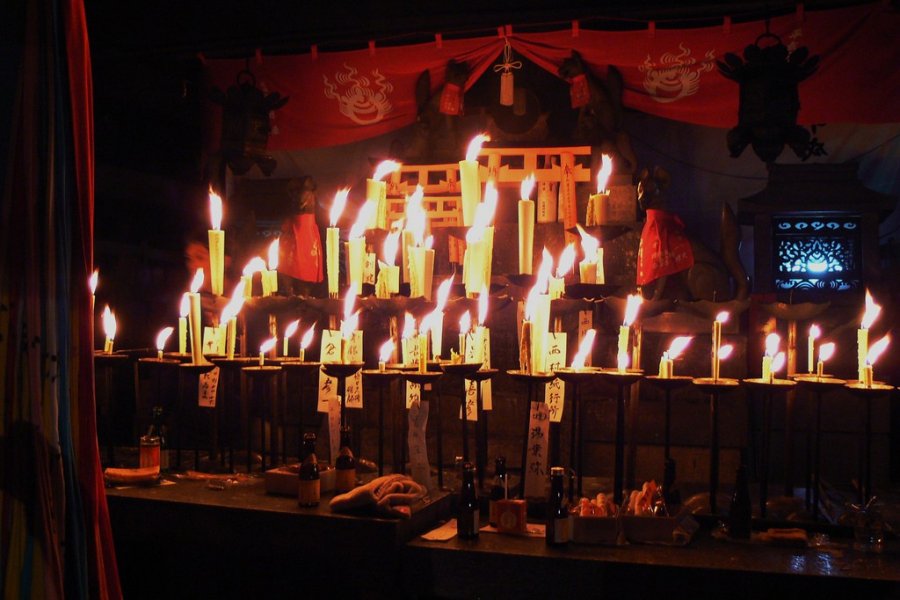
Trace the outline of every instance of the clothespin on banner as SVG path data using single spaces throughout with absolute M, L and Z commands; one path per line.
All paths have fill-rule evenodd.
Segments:
M 442 34 L 436 32 L 435 37 L 435 42 L 437 49 L 441 49 L 442 47 Z

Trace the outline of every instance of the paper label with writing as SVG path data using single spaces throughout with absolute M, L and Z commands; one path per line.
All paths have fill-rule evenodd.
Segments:
M 475 332 L 467 334 L 466 341 L 466 362 L 482 362 L 486 368 L 490 368 L 490 330 L 485 327 L 478 327 Z M 471 421 L 478 421 L 477 400 L 477 383 L 466 379 L 464 383 L 466 392 L 465 405 L 466 418 Z M 492 409 L 492 390 L 491 381 L 482 382 L 481 390 L 482 396 L 482 410 L 488 411 Z
M 361 370 L 346 379 L 346 408 L 359 409 L 363 408 L 363 397 L 362 374 Z M 363 332 L 357 329 L 353 334 L 349 342 L 348 353 L 348 359 L 352 362 L 363 362 Z
M 375 285 L 376 277 L 376 253 L 366 253 L 365 258 L 365 263 L 363 273 L 363 283 L 366 284 Z
M 340 332 L 335 330 L 323 330 L 321 336 L 320 359 L 322 363 L 335 363 L 340 362 L 341 339 Z M 328 412 L 329 408 L 328 404 L 330 400 L 337 397 L 337 379 L 326 375 L 322 370 L 319 371 L 318 392 L 318 403 L 317 408 L 318 412 Z
M 549 408 L 545 402 L 532 402 L 529 418 L 528 439 L 526 462 L 526 472 L 525 493 L 526 497 L 546 497 L 548 452 L 549 442 Z
M 583 311 L 579 311 L 578 339 L 579 343 L 583 340 L 588 330 L 593 328 L 593 310 L 585 310 Z M 592 352 L 587 355 L 585 362 L 585 366 L 592 366 Z
M 548 406 L 549 414 L 552 422 L 560 422 L 562 418 L 565 395 L 565 383 L 557 378 L 545 385 L 545 401 Z M 567 365 L 567 333 L 548 333 L 548 370 L 554 371 Z
M 419 346 L 415 337 L 401 339 L 402 357 L 404 365 L 413 365 L 418 364 Z M 410 382 L 406 382 L 405 387 L 406 408 L 410 409 L 413 403 L 421 399 L 421 388 L 420 384 Z
M 202 339 L 203 343 L 202 349 L 203 354 L 223 354 L 222 348 L 224 348 L 224 328 L 205 326 L 203 330 L 203 335 Z
M 431 490 L 435 487 L 431 475 L 427 453 L 426 438 L 426 429 L 430 404 L 426 401 L 419 401 L 412 405 L 408 413 L 408 441 L 411 469 L 411 476 L 413 480 Z
M 198 406 L 202 407 L 215 408 L 216 404 L 217 390 L 219 379 L 220 369 L 217 367 L 210 371 L 199 376 L 198 389 Z
M 331 464 L 334 465 L 340 449 L 340 410 L 341 402 L 340 396 L 336 396 L 327 403 L 328 424 L 329 446 L 330 455 L 329 456 Z

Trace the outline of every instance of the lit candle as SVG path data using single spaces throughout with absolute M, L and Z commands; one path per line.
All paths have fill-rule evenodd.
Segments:
M 534 362 L 532 358 L 532 324 L 537 308 L 537 303 L 540 291 L 536 285 L 529 293 L 525 303 L 523 320 L 521 330 L 519 354 L 519 365 L 522 372 L 530 374 L 534 373 Z
M 227 359 L 230 360 L 234 359 L 236 339 L 237 316 L 241 309 L 245 300 L 244 289 L 244 282 L 243 280 L 237 284 L 230 300 L 223 310 L 221 316 L 221 326 L 225 326 L 225 350 Z
M 435 310 L 430 315 L 429 324 L 430 322 L 431 346 L 432 352 L 434 360 L 439 360 L 442 354 L 442 345 L 443 323 L 444 312 L 449 295 L 455 276 L 451 277 L 443 281 L 438 288 Z
M 105 336 L 104 353 L 109 354 L 113 353 L 114 340 L 116 335 L 117 327 L 116 319 L 109 306 L 106 305 L 102 314 L 102 320 Z
M 401 337 L 402 355 L 403 363 L 407 366 L 412 366 L 413 348 L 414 338 L 416 335 L 416 324 L 413 315 L 406 311 L 405 315 L 403 328 L 401 332 Z
M 422 319 L 419 326 L 419 331 L 417 339 L 418 343 L 418 373 L 427 373 L 428 341 L 428 333 L 430 329 L 430 314 Z
M 816 374 L 817 378 L 822 378 L 824 375 L 824 363 L 832 357 L 836 349 L 836 344 L 833 342 L 829 342 L 821 345 L 819 348 L 819 355 L 816 368 Z
M 189 323 L 190 327 L 192 363 L 197 364 L 205 363 L 202 352 L 202 340 L 201 333 L 202 329 L 201 316 L 201 308 L 200 295 L 199 291 L 202 286 L 204 279 L 204 272 L 202 268 L 198 268 L 192 281 L 190 286 L 189 299 Z
M 424 188 L 417 184 L 413 194 L 406 197 L 405 208 L 405 220 L 401 236 L 401 272 L 402 282 L 409 283 L 411 275 L 410 258 L 410 249 L 416 246 L 421 246 L 424 242 L 426 228 L 428 217 L 423 205 L 424 195 Z
M 210 187 L 209 194 L 209 203 L 211 222 L 211 228 L 208 233 L 210 264 L 211 291 L 213 295 L 219 296 L 223 295 L 224 275 L 224 250 L 225 242 L 224 238 L 225 232 L 221 230 L 222 212 L 222 199 Z
M 775 332 L 768 334 L 765 340 L 765 352 L 762 360 L 761 379 L 769 381 L 772 377 L 772 371 L 773 357 L 777 354 L 780 341 L 780 336 Z
M 576 257 L 574 243 L 569 243 L 561 254 L 555 277 L 550 278 L 548 286 L 548 290 L 551 300 L 559 299 L 563 296 L 565 289 L 565 275 L 573 268 Z
M 350 362 L 349 355 L 349 344 L 358 326 L 359 318 L 359 311 L 353 312 L 354 304 L 355 306 L 356 296 L 351 285 L 346 294 L 344 305 L 344 318 L 341 322 L 340 328 L 341 334 L 341 362 L 347 363 Z
M 485 192 L 485 202 L 478 204 L 476 208 L 474 221 L 466 235 L 466 249 L 464 257 L 464 266 L 463 277 L 467 296 L 472 297 L 480 291 L 484 285 L 490 285 L 494 227 L 491 225 L 496 209 L 498 197 L 497 191 L 493 183 L 489 182 Z
M 890 342 L 890 334 L 883 337 L 872 345 L 867 353 L 866 362 L 864 369 L 864 376 L 861 380 L 866 387 L 872 387 L 874 381 L 874 364 L 880 356 L 886 349 Z
M 99 276 L 99 271 L 95 269 L 92 273 L 90 277 L 88 282 L 91 295 L 91 304 L 92 316 L 93 312 L 95 303 L 95 295 L 98 284 Z
M 481 199 L 481 187 L 479 171 L 478 155 L 484 142 L 491 140 L 487 134 L 479 134 L 472 139 L 467 149 L 465 160 L 459 162 L 463 226 L 470 227 L 474 224 L 476 207 Z
M 243 291 L 245 298 L 252 298 L 253 282 L 253 275 L 256 273 L 262 273 L 265 271 L 266 265 L 265 261 L 259 257 L 253 257 L 245 266 L 242 272 L 241 280 L 244 284 Z M 262 274 L 260 278 L 264 277 Z
M 262 294 L 264 297 L 269 296 L 277 292 L 277 270 L 279 258 L 279 239 L 275 238 L 270 244 L 268 248 L 268 268 L 262 272 L 261 278 L 263 291 Z
M 548 292 L 548 284 L 552 271 L 553 260 L 548 250 L 544 248 L 542 252 L 542 260 L 538 270 L 535 287 L 538 291 L 534 298 L 534 305 L 532 319 L 532 341 L 531 358 L 533 371 L 539 373 L 546 372 L 547 358 L 547 339 L 549 330 L 551 301 Z
M 587 208 L 586 221 L 587 226 L 598 225 L 605 225 L 609 220 L 609 193 L 606 187 L 612 172 L 613 167 L 611 157 L 606 154 L 602 154 L 602 164 L 597 176 L 597 193 L 590 195 Z
M 288 358 L 289 354 L 289 340 L 296 332 L 299 326 L 300 321 L 298 319 L 291 322 L 286 326 L 283 339 L 283 356 Z
M 600 245 L 598 240 L 586 232 L 580 225 L 575 224 L 581 238 L 581 242 L 584 258 L 579 264 L 580 279 L 581 283 L 594 284 L 605 284 L 605 275 L 603 263 L 603 249 Z
M 395 294 L 399 293 L 400 274 L 400 267 L 396 265 L 396 257 L 399 245 L 400 231 L 392 231 L 386 236 L 383 247 L 383 255 L 384 261 L 378 261 L 379 270 L 375 287 L 376 297 L 385 299 L 390 298 L 391 294 Z
M 873 298 L 868 290 L 866 290 L 865 303 L 865 310 L 861 322 L 860 328 L 857 333 L 858 359 L 858 378 L 861 382 L 864 378 L 864 371 L 867 365 L 866 361 L 868 353 L 868 331 L 881 312 L 881 306 L 876 304 Z
M 518 203 L 518 238 L 519 260 L 519 273 L 524 274 L 532 274 L 535 207 L 534 201 L 530 199 L 535 183 L 535 177 L 533 173 L 522 181 L 520 188 L 520 199 Z
M 434 262 L 435 253 L 432 247 L 433 243 L 433 236 L 428 236 L 425 240 L 422 246 L 417 246 L 409 248 L 410 276 L 410 297 L 423 297 L 427 300 L 431 299 L 433 282 Z
M 644 300 L 640 294 L 630 294 L 627 298 L 623 325 L 619 327 L 617 350 L 617 362 L 620 372 L 624 372 L 621 366 L 623 362 L 622 358 L 624 354 L 624 364 L 628 364 L 629 351 L 630 331 L 631 326 L 637 317 L 640 306 Z
M 190 310 L 190 297 L 188 292 L 185 292 L 182 296 L 179 309 L 178 330 L 178 352 L 184 355 L 187 351 L 187 323 Z
M 315 329 L 315 322 L 305 333 L 302 338 L 300 344 L 299 355 L 299 359 L 301 362 L 305 361 L 305 352 L 308 347 L 312 341 L 314 335 Z
M 808 353 L 807 355 L 808 369 L 809 374 L 813 373 L 815 354 L 815 341 L 821 334 L 821 330 L 817 325 L 813 324 L 809 329 L 808 342 Z
M 730 316 L 727 311 L 720 311 L 713 322 L 712 337 L 712 361 L 711 374 L 714 380 L 719 380 L 719 375 L 720 361 L 723 357 L 721 355 L 722 327 L 723 323 L 727 322 Z
M 466 343 L 466 335 L 471 331 L 471 316 L 468 310 L 461 316 L 459 323 L 459 354 L 465 361 Z
M 387 215 L 388 213 L 386 195 L 386 190 L 387 186 L 384 177 L 400 169 L 402 164 L 391 160 L 384 160 L 377 166 L 372 178 L 366 180 L 366 195 L 367 201 L 372 202 L 375 207 L 375 211 L 369 218 L 368 224 L 369 228 L 387 229 Z
M 330 225 L 326 230 L 326 266 L 329 298 L 337 298 L 339 291 L 339 264 L 340 240 L 338 222 L 346 204 L 349 193 L 349 187 L 336 192 L 329 215 Z
M 365 237 L 366 223 L 376 206 L 367 200 L 363 205 L 358 214 L 357 220 L 350 229 L 347 245 L 347 255 L 349 280 L 350 288 L 355 295 L 362 295 L 363 274 L 366 257 L 366 242 Z
M 388 339 L 380 348 L 379 355 L 378 369 L 381 373 L 386 371 L 386 365 L 390 358 L 394 350 L 395 344 L 392 339 Z
M 173 327 L 169 326 L 161 330 L 157 336 L 156 339 L 157 356 L 158 360 L 162 360 L 164 352 L 165 345 L 168 339 L 174 331 Z
M 715 373 L 713 378 L 717 381 L 719 377 L 720 372 L 719 367 L 720 362 L 727 359 L 733 352 L 733 346 L 730 344 L 721 345 L 718 349 L 718 354 Z
M 590 356 L 596 334 L 596 330 L 592 328 L 586 331 L 586 333 L 579 346 L 579 348 L 571 363 L 571 368 L 577 371 L 585 368 L 588 356 Z
M 259 355 L 258 364 L 260 367 L 264 367 L 265 354 L 272 350 L 277 342 L 277 337 L 274 337 L 267 340 L 261 344 L 259 351 Z
M 778 351 L 775 355 L 772 360 L 770 372 L 767 379 L 768 383 L 774 383 L 776 373 L 784 367 L 786 363 L 786 354 L 782 351 Z
M 484 201 L 477 207 L 476 212 L 482 213 L 477 215 L 475 219 L 480 219 L 484 224 L 482 266 L 484 283 L 489 287 L 491 283 L 492 275 L 494 231 L 494 220 L 499 197 L 498 191 L 493 181 L 488 181 L 485 187 Z
M 688 346 L 693 338 L 693 336 L 678 336 L 670 344 L 669 348 L 664 352 L 660 360 L 659 373 L 659 377 L 664 378 L 670 378 L 674 376 L 674 362 Z

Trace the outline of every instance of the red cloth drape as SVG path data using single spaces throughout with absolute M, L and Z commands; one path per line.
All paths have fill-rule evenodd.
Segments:
M 640 241 L 637 265 L 636 285 L 644 285 L 666 275 L 677 273 L 693 266 L 694 258 L 690 242 L 685 233 L 682 221 L 676 214 L 661 209 L 648 209 Z
M 269 149 L 284 150 L 344 144 L 380 135 L 413 123 L 416 113 L 414 96 L 415 80 L 423 70 L 430 69 L 435 90 L 442 82 L 447 60 L 465 61 L 472 70 L 467 89 L 503 49 L 503 39 L 486 37 L 442 42 L 443 46 L 424 44 L 348 52 L 318 53 L 317 60 L 308 55 L 264 57 L 260 63 L 251 59 L 250 68 L 264 88 L 292 97 L 288 105 L 274 112 L 275 133 L 270 138 Z M 624 78 L 623 102 L 626 107 L 673 120 L 723 128 L 733 127 L 737 123 L 738 85 L 718 74 L 714 63 L 729 52 L 739 54 L 766 29 L 762 20 L 703 28 L 594 31 L 582 28 L 576 38 L 570 30 L 541 33 L 517 33 L 507 38 L 514 50 L 541 67 L 555 73 L 564 59 L 577 49 L 594 73 L 602 76 L 610 64 L 618 67 Z M 802 19 L 793 14 L 771 19 L 770 28 L 790 48 L 805 46 L 822 60 L 818 71 L 800 85 L 800 124 L 847 122 L 873 123 L 900 122 L 900 44 L 896 43 L 900 14 L 884 2 L 820 11 L 806 11 Z M 209 60 L 211 80 L 222 89 L 232 85 L 238 72 L 246 66 L 244 60 Z

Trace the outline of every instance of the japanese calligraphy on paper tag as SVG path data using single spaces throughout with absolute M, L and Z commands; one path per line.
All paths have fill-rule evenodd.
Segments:
M 376 253 L 365 253 L 365 263 L 363 273 L 363 283 L 366 284 L 375 285 L 376 279 L 375 267 L 376 263 Z
M 322 363 L 335 363 L 340 362 L 341 340 L 340 332 L 335 330 L 323 330 L 321 337 L 320 359 Z M 320 369 L 319 373 L 318 390 L 318 403 L 317 408 L 318 412 L 328 412 L 329 408 L 328 404 L 330 400 L 337 397 L 337 379 L 328 376 Z
M 406 365 L 413 365 L 418 363 L 419 347 L 415 337 L 407 338 L 401 340 L 403 363 Z M 421 385 L 407 381 L 405 385 L 406 408 L 410 409 L 413 404 L 421 399 Z
M 525 496 L 538 497 L 542 498 L 546 496 L 549 437 L 549 408 L 545 402 L 532 402 L 529 419 L 527 455 L 525 469 L 526 467 Z
M 465 362 L 482 362 L 485 368 L 490 368 L 490 330 L 486 327 L 478 327 L 475 332 L 468 333 L 466 337 L 466 353 Z M 465 402 L 466 418 L 471 421 L 478 421 L 477 400 L 477 383 L 470 380 L 465 380 L 466 398 Z M 482 410 L 492 410 L 492 393 L 491 380 L 482 383 L 481 389 L 482 397 Z
M 199 376 L 198 389 L 198 406 L 203 407 L 214 408 L 216 404 L 217 388 L 219 380 L 220 369 L 217 367 L 210 371 Z
M 545 401 L 548 407 L 551 422 L 561 422 L 563 412 L 565 395 L 565 383 L 557 378 L 545 385 Z M 547 368 L 552 372 L 567 365 L 567 333 L 548 333 L 548 354 L 549 358 Z
M 224 347 L 224 329 L 205 326 L 203 330 L 203 349 L 202 351 L 204 355 L 211 354 L 221 354 Z
M 361 370 L 346 379 L 345 395 L 346 393 L 346 408 L 360 409 L 363 408 L 363 397 L 362 374 Z M 347 351 L 348 360 L 352 362 L 363 362 L 363 332 L 359 330 L 353 332 Z
M 336 459 L 339 453 L 340 445 L 340 416 L 341 398 L 337 395 L 327 402 L 328 424 L 329 446 L 331 464 L 335 464 Z
M 431 476 L 428 458 L 425 433 L 428 419 L 429 405 L 428 401 L 418 401 L 411 406 L 408 415 L 408 440 L 411 469 L 411 475 L 413 480 L 429 489 L 434 489 L 434 483 Z

